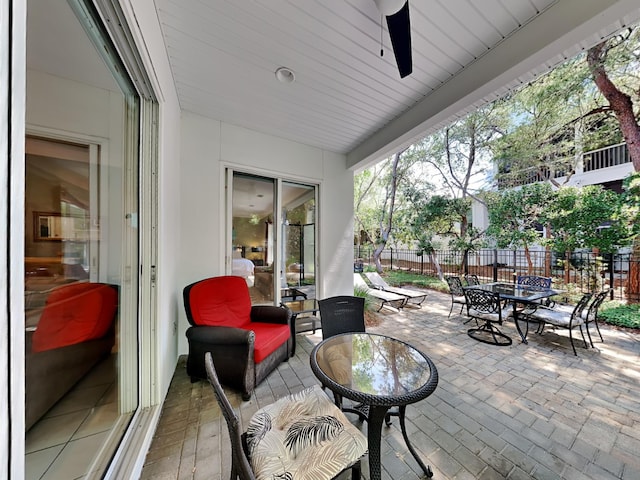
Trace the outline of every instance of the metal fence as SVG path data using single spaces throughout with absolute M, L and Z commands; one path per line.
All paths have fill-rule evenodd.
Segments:
M 463 252 L 452 250 L 439 250 L 430 255 L 417 250 L 388 248 L 384 250 L 379 258 L 384 269 L 398 269 L 426 276 L 438 277 L 438 267 L 443 275 L 453 275 L 476 274 L 483 281 L 515 282 L 518 275 L 536 275 L 552 277 L 555 285 L 561 285 L 575 292 L 599 291 L 604 288 L 613 287 L 612 298 L 634 302 L 640 302 L 640 258 L 634 256 L 630 253 L 621 253 L 610 255 L 598 255 L 592 252 L 574 252 L 569 255 L 563 255 L 541 249 L 530 250 L 528 257 L 524 250 L 512 250 L 484 249 L 468 253 L 465 260 Z M 373 248 L 355 246 L 354 251 L 354 264 L 358 270 L 361 266 L 373 265 Z

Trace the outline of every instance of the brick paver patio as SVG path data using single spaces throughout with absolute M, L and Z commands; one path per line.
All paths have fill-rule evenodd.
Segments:
M 428 399 L 407 408 L 407 428 L 413 444 L 433 470 L 435 479 L 640 479 L 640 335 L 601 325 L 605 343 L 594 340 L 596 348 L 586 350 L 577 342 L 578 357 L 573 355 L 566 330 L 529 335 L 529 345 L 521 344 L 512 322 L 501 327 L 514 341 L 510 347 L 496 347 L 475 341 L 467 336 L 463 317 L 454 315 L 447 319 L 450 305 L 449 295 L 431 292 L 422 309 L 407 308 L 398 314 L 387 310 L 383 322 L 369 331 L 391 335 L 410 343 L 428 354 L 437 366 L 440 380 L 436 391 Z M 185 360 L 181 357 L 163 408 L 163 413 L 143 470 L 142 479 L 228 479 L 230 471 L 230 448 L 226 426 L 207 382 L 191 384 L 185 370 Z M 257 409 L 284 395 L 317 383 L 309 365 L 309 353 L 322 336 L 318 333 L 299 334 L 296 356 L 283 364 L 260 385 L 249 402 L 242 402 L 239 394 L 226 390 L 245 423 Z M 390 428 L 383 427 L 382 463 L 384 479 L 407 480 L 421 478 L 421 470 L 405 446 L 396 420 Z M 365 456 L 362 475 L 368 479 L 368 461 Z

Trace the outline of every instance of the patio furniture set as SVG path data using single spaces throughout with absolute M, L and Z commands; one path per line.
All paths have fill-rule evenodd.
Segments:
M 185 309 L 191 326 L 186 333 L 189 343 L 187 372 L 193 381 L 208 378 L 227 423 L 232 445 L 232 478 L 250 479 L 259 478 L 332 478 L 351 468 L 353 480 L 360 478 L 360 459 L 368 452 L 370 479 L 381 479 L 381 433 L 383 420 L 390 426 L 392 417 L 397 415 L 406 446 L 428 477 L 433 476 L 430 467 L 426 466 L 411 444 L 405 426 L 406 406 L 428 397 L 438 385 L 438 371 L 427 355 L 409 344 L 388 336 L 366 333 L 364 319 L 364 297 L 340 296 L 321 300 L 307 299 L 284 302 L 282 306 L 251 306 L 247 284 L 241 277 L 224 276 L 205 279 L 188 285 L 184 290 Z M 310 355 L 310 366 L 321 384 L 282 398 L 258 411 L 252 417 L 244 434 L 240 429 L 239 419 L 220 384 L 240 390 L 243 400 L 248 400 L 257 384 L 291 355 L 295 333 L 291 318 L 305 312 L 315 315 L 318 310 L 322 321 L 323 338 Z M 368 422 L 366 437 L 344 414 L 356 413 L 358 420 Z M 333 392 L 334 401 L 330 401 L 324 389 Z M 343 402 L 344 398 L 358 403 L 352 406 Z M 298 309 L 293 314 L 291 306 Z
M 186 332 L 190 347 L 186 370 L 194 381 L 201 378 L 209 381 L 226 420 L 232 444 L 232 478 L 293 478 L 311 471 L 313 478 L 333 478 L 349 468 L 354 479 L 360 478 L 360 459 L 368 452 L 371 480 L 381 479 L 381 434 L 383 421 L 390 426 L 392 416 L 398 416 L 403 438 L 410 452 L 427 477 L 432 477 L 431 468 L 424 463 L 410 442 L 405 425 L 406 406 L 427 398 L 438 386 L 438 371 L 430 358 L 415 347 L 392 337 L 365 332 L 363 297 L 341 296 L 321 300 L 305 299 L 283 302 L 281 306 L 251 306 L 247 284 L 239 277 L 228 276 L 205 279 L 185 287 L 184 298 L 187 317 L 192 325 Z M 522 277 L 516 284 L 481 283 L 477 277 L 467 276 L 464 284 L 459 277 L 446 278 L 451 290 L 451 313 L 457 304 L 476 325 L 468 329 L 468 335 L 475 340 L 495 345 L 511 345 L 512 339 L 497 327 L 512 317 L 522 342 L 526 343 L 530 323 L 535 323 L 540 334 L 546 325 L 569 329 L 572 347 L 576 355 L 571 331 L 578 326 L 587 347 L 582 326 L 586 327 L 589 343 L 594 346 L 587 326 L 594 323 L 602 341 L 597 319 L 597 310 L 609 291 L 584 295 L 574 308 L 554 304 L 548 299 L 558 294 L 549 281 Z M 238 418 L 220 384 L 239 390 L 244 400 L 249 400 L 256 385 L 282 362 L 288 360 L 295 348 L 295 320 L 298 315 L 309 314 L 315 332 L 317 311 L 322 321 L 323 340 L 315 346 L 310 355 L 310 368 L 321 384 L 282 398 L 252 415 L 245 433 L 241 432 Z M 380 288 L 367 287 L 360 274 L 356 274 L 383 306 L 403 307 L 410 301 L 419 308 L 427 294 L 407 289 L 383 288 L 379 277 L 367 275 L 369 281 Z M 359 420 L 368 424 L 366 436 L 346 418 L 345 413 L 357 414 Z M 333 392 L 333 403 L 327 395 L 326 390 Z M 331 460 L 319 462 L 320 457 Z
M 563 305 L 556 305 L 552 298 L 562 292 L 551 287 L 551 278 L 531 275 L 518 277 L 515 284 L 497 282 L 481 283 L 476 276 L 465 276 L 466 286 L 459 277 L 445 277 L 450 289 L 451 301 L 450 317 L 455 305 L 460 305 L 460 315 L 466 308 L 467 322 L 475 320 L 476 326 L 467 330 L 468 335 L 478 341 L 500 346 L 512 345 L 512 339 L 498 328 L 510 318 L 512 318 L 521 341 L 526 344 L 530 323 L 537 324 L 536 333 L 542 334 L 545 326 L 567 329 L 574 355 L 577 355 L 573 337 L 573 329 L 579 329 L 585 348 L 594 347 L 589 328 L 590 323 L 594 325 L 602 342 L 603 340 L 597 321 L 598 310 L 604 300 L 610 294 L 610 289 L 606 289 L 596 294 L 587 293 L 582 296 L 575 306 Z M 584 337 L 585 330 L 589 341 Z

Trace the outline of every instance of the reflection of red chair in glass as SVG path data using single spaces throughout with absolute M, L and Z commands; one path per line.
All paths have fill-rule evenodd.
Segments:
M 207 378 L 204 359 L 206 352 L 211 352 L 222 383 L 241 391 L 245 400 L 249 399 L 255 387 L 283 361 L 289 358 L 293 343 L 290 329 L 291 313 L 289 309 L 273 306 L 252 306 L 247 284 L 242 277 L 234 276 L 221 276 L 205 279 L 191 284 L 184 288 L 183 295 L 187 319 L 192 326 L 186 330 L 186 334 L 189 344 L 189 353 L 187 361 L 187 372 L 193 381 Z
M 115 321 L 118 304 L 118 292 L 115 286 L 99 283 L 78 282 L 56 288 L 49 293 L 36 326 L 27 328 L 26 334 L 25 387 L 25 421 L 27 430 L 59 400 L 85 375 L 100 361 L 110 354 L 115 341 Z

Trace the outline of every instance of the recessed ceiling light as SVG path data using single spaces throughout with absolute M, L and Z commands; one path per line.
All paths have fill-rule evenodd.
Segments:
M 286 67 L 280 67 L 275 71 L 275 75 L 278 80 L 283 83 L 290 83 L 294 82 L 295 78 L 295 73 L 290 69 Z

